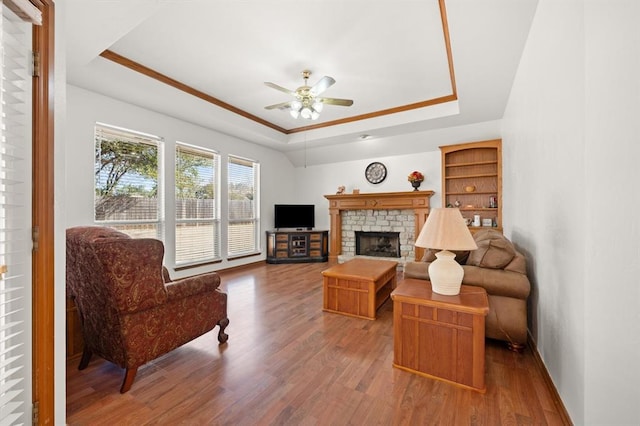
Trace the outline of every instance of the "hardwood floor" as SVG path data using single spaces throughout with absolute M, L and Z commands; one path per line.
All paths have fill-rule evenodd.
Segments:
M 564 423 L 529 349 L 522 354 L 511 353 L 501 342 L 486 341 L 486 376 L 487 392 L 483 394 L 393 368 L 393 332 L 391 299 L 382 305 L 375 321 L 322 312 L 322 272 L 330 263 L 306 264 L 259 264 L 254 267 L 221 273 L 223 290 L 228 293 L 229 314 L 228 343 L 218 346 L 217 329 L 140 368 L 131 390 L 125 394 L 119 393 L 123 370 L 95 356 L 86 370 L 77 371 L 78 359 L 67 361 L 67 424 L 72 425 L 144 425 L 148 424 L 225 425 L 503 425 L 554 425 Z

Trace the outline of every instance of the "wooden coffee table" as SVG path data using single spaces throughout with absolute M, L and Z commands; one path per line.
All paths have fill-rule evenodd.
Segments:
M 322 272 L 323 276 L 323 311 L 332 312 L 372 320 L 376 320 L 376 311 L 390 295 L 396 284 L 396 272 L 397 262 L 393 261 L 361 258 L 356 258 L 344 263 L 336 265 Z
M 486 291 L 481 287 L 462 285 L 460 295 L 450 296 L 441 295 L 433 292 L 429 281 L 418 279 L 406 279 L 401 281 L 391 295 L 393 301 L 394 321 L 394 367 L 422 375 L 446 381 L 481 392 L 485 392 L 485 317 L 489 311 Z

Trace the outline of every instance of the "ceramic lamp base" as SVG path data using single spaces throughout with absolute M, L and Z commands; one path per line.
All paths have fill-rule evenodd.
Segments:
M 428 269 L 433 292 L 444 295 L 455 295 L 459 294 L 462 280 L 464 275 L 464 270 L 461 265 L 455 261 L 455 254 L 447 250 L 443 250 L 435 254 L 437 259 L 431 263 Z

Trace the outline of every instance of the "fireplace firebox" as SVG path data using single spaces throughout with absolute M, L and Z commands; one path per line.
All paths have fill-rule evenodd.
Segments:
M 372 256 L 381 257 L 399 258 L 401 257 L 399 232 L 375 232 L 355 231 L 356 255 Z

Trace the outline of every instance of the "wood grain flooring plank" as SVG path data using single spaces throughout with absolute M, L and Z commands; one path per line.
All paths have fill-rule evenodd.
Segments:
M 68 425 L 297 425 L 473 425 L 562 424 L 562 419 L 528 348 L 521 355 L 510 352 L 503 343 L 486 340 L 486 394 L 481 393 L 393 368 L 393 306 L 390 299 L 380 307 L 375 321 L 322 311 L 322 273 L 331 263 L 258 265 L 221 272 L 221 289 L 228 294 L 229 341 L 222 345 L 217 345 L 217 329 L 141 367 L 130 391 L 120 395 L 119 390 L 124 371 L 96 356 L 84 371 L 77 371 L 77 360 L 68 360 L 66 405 Z

